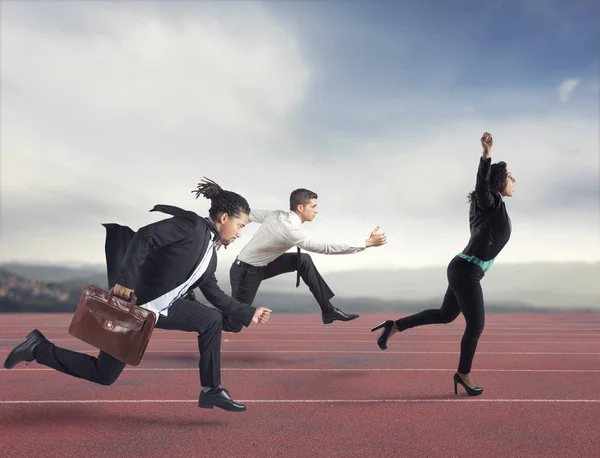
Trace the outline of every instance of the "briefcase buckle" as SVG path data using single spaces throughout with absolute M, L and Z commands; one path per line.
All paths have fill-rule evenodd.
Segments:
M 114 327 L 113 326 L 113 321 L 108 321 L 107 323 L 107 327 L 110 328 Z

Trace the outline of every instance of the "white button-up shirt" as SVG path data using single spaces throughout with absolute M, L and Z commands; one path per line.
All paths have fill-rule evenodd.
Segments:
M 261 223 L 260 227 L 250 240 L 243 248 L 238 256 L 239 260 L 254 266 L 265 266 L 293 247 L 298 247 L 310 252 L 332 255 L 337 254 L 350 254 L 360 252 L 366 248 L 366 242 L 365 238 L 352 241 L 341 241 L 319 240 L 311 237 L 303 227 L 300 217 L 292 211 L 270 210 L 252 210 L 248 221 Z
M 183 283 L 172 290 L 153 300 L 144 304 L 137 304 L 142 308 L 153 311 L 156 316 L 156 323 L 158 320 L 160 315 L 168 316 L 168 308 L 177 300 L 186 293 L 191 286 L 205 273 L 210 263 L 213 253 L 213 249 L 217 241 L 211 241 L 200 263 L 190 277 Z

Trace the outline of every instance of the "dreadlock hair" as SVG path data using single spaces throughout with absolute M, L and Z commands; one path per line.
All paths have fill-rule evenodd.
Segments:
M 231 217 L 239 217 L 241 213 L 250 214 L 251 210 L 246 199 L 235 192 L 224 190 L 215 182 L 205 177 L 203 177 L 196 190 L 190 191 L 196 194 L 196 199 L 203 196 L 211 201 L 211 206 L 209 210 L 209 216 L 213 219 L 220 214 L 225 213 Z
M 317 199 L 318 195 L 312 191 L 302 188 L 293 190 L 290 196 L 290 211 L 297 211 L 297 206 L 301 204 L 303 205 L 307 205 L 311 199 Z
M 500 193 L 504 187 L 508 174 L 507 169 L 507 165 L 505 161 L 501 161 L 497 163 L 491 165 L 490 182 L 490 188 L 492 192 Z M 471 191 L 468 195 L 469 202 L 472 202 L 475 198 L 475 191 Z

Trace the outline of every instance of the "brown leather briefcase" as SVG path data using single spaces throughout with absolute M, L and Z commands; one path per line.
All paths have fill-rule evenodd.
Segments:
M 137 366 L 141 361 L 154 328 L 156 319 L 155 314 L 151 311 L 136 306 L 136 296 L 132 292 L 130 302 L 115 296 L 112 289 L 108 293 L 94 286 L 85 286 L 69 328 L 69 334 L 93 346 L 130 365 Z

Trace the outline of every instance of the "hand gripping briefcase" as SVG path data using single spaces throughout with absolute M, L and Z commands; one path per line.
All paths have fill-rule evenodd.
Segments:
M 154 328 L 156 320 L 155 314 L 151 311 L 136 306 L 136 295 L 131 292 L 131 300 L 127 301 L 114 295 L 113 288 L 108 293 L 94 286 L 89 285 L 84 288 L 69 328 L 69 334 L 105 352 L 127 364 L 137 366 L 141 361 Z

